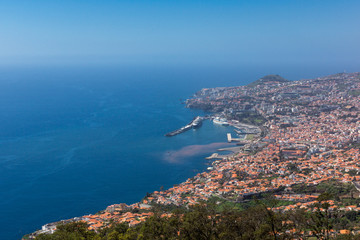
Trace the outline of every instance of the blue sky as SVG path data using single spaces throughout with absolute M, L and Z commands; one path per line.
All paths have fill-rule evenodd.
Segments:
M 272 1 L 268 0 L 230 1 L 114 1 L 96 1 L 92 0 L 62 1 L 14 1 L 0 1 L 0 64 L 39 63 L 77 63 L 81 62 L 126 63 L 165 63 L 212 64 L 240 64 L 244 62 L 258 64 L 269 62 L 280 64 L 285 63 L 303 63 L 360 64 L 360 31 L 358 30 L 360 22 L 360 1 L 304 0 Z

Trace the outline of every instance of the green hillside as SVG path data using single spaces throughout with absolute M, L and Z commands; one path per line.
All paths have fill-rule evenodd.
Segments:
M 248 87 L 254 87 L 258 85 L 260 85 L 269 82 L 277 82 L 281 83 L 285 82 L 289 82 L 290 81 L 284 78 L 279 75 L 267 75 L 249 84 Z

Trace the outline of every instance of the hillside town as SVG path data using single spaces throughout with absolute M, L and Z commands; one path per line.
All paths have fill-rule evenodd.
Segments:
M 252 137 L 250 143 L 242 146 L 235 153 L 224 158 L 214 160 L 209 171 L 200 173 L 180 184 L 166 190 L 156 191 L 147 195 L 138 203 L 130 205 L 124 204 L 113 204 L 97 214 L 83 216 L 72 220 L 88 222 L 89 229 L 96 231 L 115 222 L 124 222 L 133 227 L 153 215 L 155 206 L 186 207 L 215 199 L 232 203 L 243 203 L 268 192 L 284 204 L 273 209 L 282 212 L 300 208 L 309 210 L 316 203 L 319 193 L 306 191 L 306 189 L 330 182 L 338 182 L 348 184 L 352 196 L 341 196 L 336 200 L 328 200 L 331 209 L 360 212 L 359 184 L 360 180 L 360 123 L 359 119 L 360 109 L 360 73 L 341 73 L 320 78 L 294 81 L 288 81 L 276 75 L 267 76 L 248 86 L 211 88 L 202 89 L 186 102 L 186 107 L 200 109 L 226 119 L 232 125 L 235 121 L 258 126 L 262 132 Z M 53 233 L 58 222 L 44 225 L 42 229 L 32 235 L 33 237 L 40 233 Z M 356 229 L 333 229 L 333 234 L 341 234 L 360 233 L 360 227 Z M 169 216 L 170 212 L 163 211 L 163 216 Z M 356 199 L 352 201 L 343 201 L 343 199 Z

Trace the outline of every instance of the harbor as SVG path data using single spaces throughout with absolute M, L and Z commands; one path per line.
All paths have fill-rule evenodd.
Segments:
M 236 133 L 237 137 L 235 137 L 229 132 L 226 134 L 227 142 L 230 143 L 236 142 L 236 146 L 217 149 L 217 152 L 223 152 L 227 151 L 232 152 L 228 154 L 224 154 L 214 153 L 206 158 L 207 160 L 222 159 L 226 159 L 238 153 L 251 148 L 251 144 L 255 142 L 260 136 L 262 131 L 260 127 L 253 125 L 242 123 L 236 120 L 229 120 L 229 121 L 225 118 L 216 117 L 212 119 L 215 124 L 226 126 L 230 126 L 234 128 L 233 131 Z

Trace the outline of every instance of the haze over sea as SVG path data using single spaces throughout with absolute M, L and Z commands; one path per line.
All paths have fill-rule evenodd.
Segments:
M 221 146 L 226 145 L 226 133 L 230 131 L 227 127 L 217 126 L 207 121 L 199 130 L 192 130 L 171 138 L 164 137 L 165 133 L 176 129 L 186 124 L 196 115 L 204 115 L 201 111 L 186 109 L 181 102 L 203 87 L 231 86 L 247 84 L 267 74 L 279 74 L 291 80 L 314 77 L 335 73 L 344 70 L 326 66 L 257 66 L 205 68 L 175 67 L 161 68 L 147 67 L 16 67 L 0 69 L 0 185 L 0 239 L 16 239 L 39 228 L 46 223 L 97 212 L 104 209 L 111 204 L 124 202 L 128 204 L 137 202 L 149 192 L 157 190 L 162 186 L 166 189 L 185 180 L 199 172 L 206 170 L 208 161 L 204 159 Z

